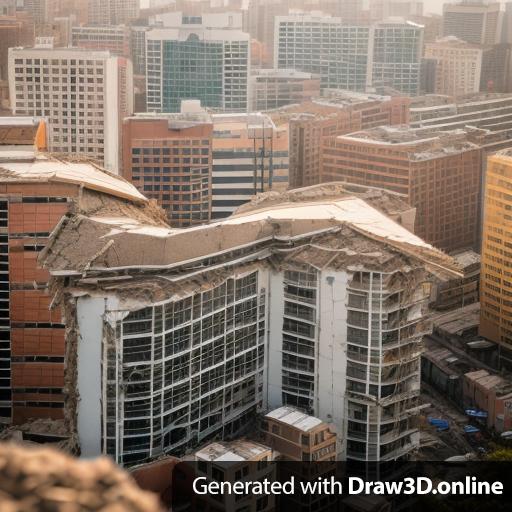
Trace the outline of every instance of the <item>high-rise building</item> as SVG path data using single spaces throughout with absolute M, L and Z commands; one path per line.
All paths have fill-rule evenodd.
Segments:
M 125 466 L 167 453 L 178 455 L 213 438 L 227 439 L 255 425 L 255 414 L 287 405 L 298 407 L 328 423 L 340 442 L 340 458 L 387 461 L 402 458 L 419 446 L 418 416 L 422 338 L 431 329 L 427 316 L 432 282 L 459 274 L 452 259 L 407 230 L 414 218 L 414 210 L 397 195 L 376 189 L 327 185 L 258 198 L 241 213 L 223 221 L 177 231 L 150 219 L 152 211 L 123 202 L 124 216 L 117 216 L 117 200 L 67 218 L 51 239 L 42 261 L 53 274 L 52 287 L 57 293 L 68 320 L 67 337 L 75 343 L 76 374 L 67 389 L 81 400 L 68 400 L 67 411 L 84 457 L 104 452 Z
M 146 75 L 146 33 L 151 27 L 143 26 L 133 25 L 129 27 L 130 33 L 130 53 L 133 65 L 133 69 L 134 75 Z
M 121 164 L 120 143 L 122 119 L 133 112 L 133 81 L 131 61 L 104 51 L 92 51 L 83 49 L 34 47 L 30 48 L 12 48 L 9 52 L 9 84 L 12 112 L 16 115 L 41 116 L 48 118 L 49 150 L 56 153 L 80 154 L 98 162 L 112 172 L 118 172 Z
M 428 242 L 441 249 L 448 251 L 463 248 L 477 248 L 479 237 L 481 185 L 481 149 L 469 140 L 467 134 L 458 130 L 446 131 L 434 128 L 422 129 L 413 129 L 408 126 L 384 126 L 325 140 L 322 153 L 321 182 L 341 181 L 388 189 L 405 195 L 410 204 L 418 210 L 414 232 Z
M 51 299 L 48 290 L 49 273 L 38 265 L 37 258 L 48 242 L 49 235 L 82 194 L 83 190 L 139 201 L 147 201 L 135 188 L 121 179 L 105 173 L 89 163 L 74 163 L 53 159 L 43 153 L 35 153 L 34 146 L 42 150 L 46 149 L 45 123 L 35 118 L 19 117 L 0 117 L 0 165 L 5 173 L 0 190 L 0 246 L 2 271 L 0 275 L 0 422 L 20 424 L 35 418 L 60 419 L 64 418 L 64 359 L 66 354 L 64 321 L 58 309 L 50 309 Z
M 419 93 L 420 73 L 420 67 L 423 45 L 423 27 L 413 22 L 400 20 L 378 22 L 374 27 L 373 38 L 372 83 L 373 87 L 387 87 L 413 97 Z
M 320 95 L 320 78 L 313 74 L 294 70 L 278 69 L 260 69 L 251 71 L 250 84 L 250 111 L 264 111 L 279 108 L 286 105 L 302 103 Z
M 130 57 L 130 32 L 129 28 L 123 25 L 117 26 L 91 26 L 73 26 L 71 29 L 71 40 L 72 46 L 92 50 L 104 50 L 109 51 L 114 55 Z
M 472 93 L 479 92 L 481 78 L 483 55 L 483 50 L 481 46 L 467 43 L 453 36 L 447 36 L 432 43 L 426 43 L 424 54 L 425 58 L 434 60 L 436 64 L 434 93 L 454 96 Z
M 88 0 L 88 24 L 93 25 L 105 26 L 116 25 L 127 25 L 132 21 L 139 17 L 140 4 L 139 0 Z
M 359 91 L 364 91 L 371 85 L 372 59 L 370 53 L 372 35 L 371 27 L 342 24 L 342 18 L 332 17 L 319 12 L 294 14 L 289 16 L 279 16 L 275 17 L 274 62 L 276 67 L 286 69 L 293 69 L 320 75 L 322 88 L 335 88 Z
M 416 0 L 369 0 L 369 5 L 370 19 L 376 21 L 381 21 L 391 17 L 400 17 L 408 19 L 414 17 L 423 15 L 423 2 Z
M 510 289 L 512 289 L 512 273 L 510 266 L 512 239 L 512 218 L 509 213 L 512 206 L 512 200 L 509 192 L 512 185 L 512 156 L 510 150 L 504 150 L 489 157 L 486 174 L 481 262 L 480 299 L 481 307 L 480 334 L 499 344 L 500 365 L 508 371 L 512 370 L 512 304 L 510 300 Z
M 240 206 L 248 202 L 256 193 L 273 190 L 286 190 L 288 186 L 288 167 L 289 163 L 288 150 L 288 130 L 283 126 L 276 127 L 269 115 L 258 113 L 248 114 L 216 114 L 212 116 L 214 125 L 213 144 L 212 203 L 212 219 L 219 219 L 229 216 Z
M 289 125 L 289 184 L 291 188 L 296 188 L 320 183 L 321 148 L 325 137 L 331 137 L 378 126 L 404 124 L 409 120 L 408 111 L 409 99 L 402 97 L 390 97 L 333 91 L 328 91 L 328 95 L 324 98 L 318 98 L 313 101 L 282 108 L 279 112 L 271 113 L 276 124 L 281 124 L 281 119 Z
M 478 44 L 492 45 L 499 42 L 501 38 L 501 26 L 500 3 L 486 0 L 463 0 L 458 3 L 445 3 L 443 6 L 443 36 L 455 36 L 460 39 L 469 43 Z
M 420 64 L 423 40 L 423 27 L 412 22 L 396 19 L 371 25 L 346 25 L 341 18 L 332 17 L 321 13 L 302 13 L 284 17 L 280 16 L 276 17 L 275 55 L 274 61 L 279 68 L 293 69 L 318 74 L 321 78 L 322 88 L 336 88 L 363 92 L 372 87 L 388 87 L 412 96 L 418 94 L 420 74 Z
M 219 16 L 222 21 L 230 15 L 185 16 L 179 15 L 180 25 L 173 28 L 156 28 L 146 32 L 146 49 L 147 107 L 150 112 L 179 112 L 182 99 L 200 99 L 202 106 L 230 112 L 245 112 L 248 107 L 248 84 L 250 65 L 250 36 L 238 29 L 217 28 Z
M 166 210 L 169 224 L 174 227 L 182 227 L 205 223 L 210 220 L 211 212 L 212 146 L 213 125 L 211 117 L 203 110 L 191 109 L 189 104 L 178 114 L 141 114 L 125 119 L 123 123 L 123 148 L 124 158 L 122 175 L 137 187 L 146 197 L 154 199 Z

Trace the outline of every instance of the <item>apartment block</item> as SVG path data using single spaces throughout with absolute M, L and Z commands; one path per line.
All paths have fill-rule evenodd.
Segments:
M 123 142 L 124 162 L 122 175 L 147 197 L 156 200 L 167 212 L 169 224 L 174 227 L 184 227 L 209 222 L 211 216 L 212 168 L 212 141 L 213 125 L 211 117 L 204 111 L 187 111 L 177 114 L 140 114 L 123 120 Z
M 281 460 L 296 461 L 309 461 L 313 462 L 332 461 L 336 460 L 336 434 L 330 431 L 328 424 L 317 418 L 306 414 L 297 409 L 288 406 L 284 406 L 265 414 L 261 428 L 265 444 L 277 452 Z
M 512 304 L 509 291 L 512 286 L 512 274 L 509 261 L 512 232 L 511 226 L 512 218 L 509 213 L 511 206 L 511 200 L 509 190 L 512 179 L 512 156 L 509 150 L 503 150 L 488 158 L 485 189 L 483 232 L 482 238 L 480 294 L 481 309 L 480 330 L 481 335 L 499 344 L 500 363 L 503 369 L 510 370 L 512 366 Z
M 289 124 L 290 155 L 289 172 L 289 185 L 291 189 L 320 183 L 321 147 L 325 138 L 337 136 L 359 130 L 385 125 L 392 125 L 408 123 L 409 118 L 408 107 L 410 99 L 403 97 L 390 97 L 375 95 L 368 95 L 337 91 L 324 91 L 324 98 L 315 98 L 311 101 L 283 108 L 279 111 L 271 114 L 275 123 L 279 125 L 284 122 Z
M 95 51 L 98 50 L 103 50 L 111 52 L 111 54 L 126 57 L 130 56 L 130 29 L 122 24 L 118 26 L 73 26 L 71 29 L 71 40 L 72 46 Z
M 48 291 L 49 273 L 38 265 L 38 255 L 44 250 L 50 234 L 81 194 L 83 188 L 100 191 L 123 197 L 130 191 L 129 198 L 143 200 L 136 190 L 124 181 L 106 174 L 91 164 L 66 162 L 34 153 L 34 145 L 45 150 L 46 140 L 45 123 L 33 118 L 0 118 L 0 165 L 9 176 L 3 178 L 0 187 L 0 239 L 1 261 L 0 286 L 0 422 L 21 424 L 31 419 L 64 419 L 65 358 L 66 352 L 64 319 L 58 309 L 50 309 L 52 299 Z
M 345 181 L 362 185 L 385 188 L 404 195 L 412 206 L 418 210 L 414 232 L 428 242 L 441 249 L 448 251 L 464 248 L 477 248 L 479 238 L 481 181 L 482 173 L 481 150 L 477 145 L 469 141 L 466 133 L 462 131 L 444 131 L 437 129 L 413 129 L 408 126 L 380 127 L 328 139 L 324 143 L 322 154 L 321 182 Z
M 460 39 L 469 43 L 475 44 L 492 45 L 498 43 L 501 37 L 501 24 L 500 3 L 486 0 L 479 1 L 471 0 L 462 0 L 461 2 L 455 3 L 445 3 L 443 6 L 443 36 L 455 36 Z
M 34 41 L 34 25 L 32 20 L 26 16 L 24 12 L 16 13 L 11 16 L 0 16 L 0 81 L 8 81 L 8 48 L 26 45 L 33 45 Z
M 483 54 L 483 50 L 480 46 L 469 44 L 453 36 L 448 36 L 438 40 L 434 43 L 427 43 L 425 46 L 424 58 L 433 59 L 436 63 L 436 76 L 434 93 L 446 95 L 457 96 L 479 92 L 480 88 Z
M 396 19 L 369 25 L 353 25 L 345 24 L 342 19 L 315 12 L 311 13 L 276 17 L 274 61 L 277 68 L 292 69 L 316 74 L 321 77 L 321 87 L 365 92 L 372 87 L 388 87 L 409 95 L 417 95 L 419 90 L 420 65 L 423 42 L 423 27 L 412 22 Z
M 97 162 L 113 173 L 119 172 L 121 162 L 120 145 L 122 119 L 133 113 L 133 79 L 131 62 L 125 58 L 114 56 L 109 52 L 70 48 L 35 47 L 31 48 L 10 48 L 9 53 L 9 88 L 13 115 L 42 116 L 48 118 L 49 142 L 49 151 L 56 153 L 79 155 Z
M 132 465 L 165 453 L 177 455 L 212 440 L 239 436 L 255 425 L 255 415 L 284 406 L 297 407 L 329 424 L 340 444 L 340 457 L 361 460 L 394 460 L 406 457 L 420 443 L 416 420 L 420 386 L 420 357 L 423 335 L 431 329 L 427 318 L 432 282 L 460 275 L 452 259 L 409 231 L 415 211 L 397 195 L 380 190 L 332 184 L 259 197 L 230 219 L 182 230 L 172 230 L 149 210 L 123 203 L 123 217 L 119 217 L 119 201 L 114 198 L 98 208 L 67 217 L 47 247 L 41 263 L 53 273 L 52 288 L 69 321 L 69 340 L 81 333 L 76 355 L 76 376 L 68 391 L 80 394 L 80 403 L 67 401 L 84 457 L 108 452 L 119 464 Z
M 280 191 L 288 189 L 289 145 L 287 125 L 276 126 L 269 115 L 258 113 L 248 114 L 216 114 L 212 115 L 214 125 L 213 140 L 212 205 L 212 220 L 227 217 L 236 211 L 238 207 L 248 202 L 257 192 Z
M 250 64 L 250 40 L 249 35 L 236 28 L 216 28 L 220 23 L 214 15 L 199 17 L 182 15 L 171 17 L 163 21 L 165 28 L 154 28 L 146 33 L 146 53 L 147 107 L 150 112 L 179 112 L 182 99 L 200 99 L 202 106 L 229 112 L 246 112 L 248 108 L 248 87 Z M 222 22 L 224 16 L 219 15 Z
M 269 110 L 292 104 L 299 104 L 309 100 L 320 95 L 320 77 L 314 75 L 310 73 L 301 72 L 293 70 L 277 69 L 260 69 L 251 71 L 250 84 L 250 108 L 252 112 Z

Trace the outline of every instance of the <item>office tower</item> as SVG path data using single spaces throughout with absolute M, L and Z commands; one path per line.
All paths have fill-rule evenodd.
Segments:
M 178 114 L 141 114 L 123 120 L 123 149 L 124 155 L 123 176 L 137 187 L 146 197 L 154 199 L 166 210 L 169 224 L 174 227 L 182 227 L 209 222 L 211 207 L 212 139 L 213 126 L 211 117 L 203 110 L 193 108 L 186 104 Z
M 261 69 L 251 71 L 250 84 L 250 111 L 262 111 L 274 109 L 287 105 L 301 103 L 320 95 L 320 78 L 313 74 L 294 70 L 278 69 Z
M 340 18 L 327 16 L 321 13 L 308 13 L 276 18 L 275 61 L 278 68 L 294 69 L 320 75 L 322 88 L 334 88 L 365 92 L 369 87 L 391 88 L 409 95 L 414 95 L 418 93 L 423 34 L 423 27 L 411 22 L 399 20 L 393 20 L 372 25 L 345 25 Z
M 240 206 L 250 201 L 255 193 L 273 190 L 286 190 L 288 186 L 288 133 L 285 127 L 276 127 L 269 115 L 258 113 L 248 114 L 216 114 L 212 116 L 214 125 L 213 142 L 212 205 L 212 219 L 219 219 L 231 215 Z
M 248 111 L 248 77 L 250 65 L 249 35 L 237 29 L 216 28 L 218 15 L 198 16 L 191 17 L 183 15 L 179 26 L 172 28 L 156 28 L 146 33 L 146 48 L 147 106 L 149 111 L 158 112 L 179 112 L 181 101 L 185 99 L 200 99 L 202 106 L 230 112 Z M 222 19 L 231 17 L 225 14 Z
M 452 259 L 405 229 L 414 222 L 414 210 L 398 196 L 381 190 L 328 185 L 260 197 L 242 213 L 222 221 L 183 230 L 169 230 L 150 209 L 123 203 L 124 216 L 119 217 L 119 201 L 110 200 L 90 213 L 82 212 L 68 218 L 51 240 L 41 261 L 53 274 L 52 289 L 58 292 L 69 326 L 66 332 L 71 341 L 80 333 L 76 356 L 76 379 L 69 387 L 81 400 L 67 402 L 83 457 L 108 452 L 119 464 L 130 465 L 164 453 L 179 454 L 212 438 L 226 439 L 255 426 L 255 414 L 287 405 L 298 407 L 328 423 L 342 446 L 340 458 L 367 460 L 394 460 L 419 447 L 418 416 L 422 338 L 430 329 L 427 317 L 432 282 L 458 275 Z
M 371 64 L 372 58 L 370 54 L 372 35 L 372 29 L 368 26 L 354 26 L 342 24 L 341 18 L 328 16 L 321 13 L 308 13 L 276 17 L 275 35 L 274 63 L 278 68 L 291 69 L 317 74 L 321 77 L 321 88 L 335 88 L 359 91 L 365 91 L 367 87 L 371 85 Z
M 279 117 L 289 124 L 290 153 L 289 176 L 289 182 L 291 189 L 320 183 L 321 147 L 325 138 L 335 136 L 382 125 L 406 124 L 409 120 L 408 111 L 409 99 L 401 97 L 390 97 L 333 91 L 331 95 L 324 98 L 284 108 L 273 116 L 277 125 Z
M 435 58 L 422 58 L 420 65 L 420 94 L 433 94 L 436 89 L 436 83 L 437 61 Z
M 343 181 L 369 186 L 385 188 L 405 195 L 410 204 L 418 210 L 414 232 L 428 242 L 445 251 L 451 251 L 462 248 L 477 248 L 478 240 L 481 181 L 481 148 L 469 141 L 466 133 L 456 130 L 451 131 L 434 128 L 413 129 L 408 126 L 391 127 L 383 126 L 325 140 L 322 154 L 321 177 L 322 182 Z
M 391 17 L 399 17 L 409 19 L 416 16 L 423 16 L 423 2 L 416 0 L 369 0 L 369 7 L 370 19 L 374 21 L 381 21 Z
M 419 93 L 420 71 L 420 66 L 423 44 L 423 27 L 410 21 L 393 21 L 378 22 L 374 27 L 373 42 L 373 59 L 372 82 L 374 87 L 387 87 L 413 97 Z
M 136 20 L 139 16 L 139 0 L 88 0 L 88 25 L 108 26 L 113 25 L 128 25 L 131 21 Z
M 146 75 L 146 33 L 151 27 L 133 25 L 129 27 L 130 33 L 130 53 L 133 66 L 133 71 L 134 75 Z
M 133 82 L 131 61 L 103 51 L 92 51 L 83 49 L 34 47 L 30 48 L 12 48 L 9 52 L 9 84 L 12 112 L 16 115 L 41 116 L 48 118 L 49 150 L 56 153 L 78 154 L 98 162 L 110 171 L 117 173 L 120 167 L 120 140 L 122 119 L 133 112 Z
M 501 38 L 501 28 L 500 3 L 487 1 L 463 0 L 462 2 L 454 4 L 446 2 L 443 6 L 443 36 L 454 36 L 469 43 L 478 44 L 492 45 L 499 42 Z
M 3 179 L 0 195 L 1 243 L 2 272 L 0 276 L 0 412 L 1 422 L 20 424 L 36 418 L 62 420 L 64 416 L 64 359 L 66 354 L 64 321 L 58 309 L 50 309 L 51 299 L 48 289 L 49 274 L 38 265 L 37 260 L 47 243 L 50 234 L 86 189 L 133 199 L 144 199 L 134 188 L 123 180 L 106 174 L 90 163 L 70 163 L 61 159 L 55 160 L 44 154 L 35 152 L 34 148 L 46 150 L 45 123 L 31 117 L 0 117 L 0 165 L 8 177 Z M 73 371 L 68 369 L 68 377 Z
M 484 50 L 480 46 L 467 43 L 453 36 L 448 36 L 437 40 L 435 43 L 427 43 L 425 46 L 424 57 L 436 61 L 435 82 L 435 86 L 434 93 L 455 96 L 478 92 L 480 89 L 483 55 Z
M 479 331 L 481 335 L 499 345 L 500 366 L 509 372 L 512 368 L 512 309 L 510 299 L 510 289 L 512 285 L 512 273 L 510 269 L 510 260 L 509 247 L 511 243 L 511 218 L 509 212 L 512 206 L 511 197 L 509 193 L 512 181 L 512 159 L 510 150 L 506 149 L 488 157 L 485 187 L 483 231 L 482 239 L 480 292 L 481 314 Z
M 92 50 L 104 50 L 109 51 L 114 55 L 122 56 L 126 57 L 130 56 L 130 29 L 125 26 L 122 25 L 118 26 L 75 26 L 71 28 L 71 40 L 72 46 Z

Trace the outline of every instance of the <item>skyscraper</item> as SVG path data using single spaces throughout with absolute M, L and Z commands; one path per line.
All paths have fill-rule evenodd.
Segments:
M 458 3 L 445 3 L 443 6 L 443 36 L 455 36 L 469 43 L 492 45 L 498 43 L 501 37 L 501 26 L 500 3 L 486 0 L 463 0 Z
M 181 101 L 185 99 L 200 99 L 202 106 L 230 112 L 242 112 L 248 109 L 248 80 L 250 64 L 250 44 L 249 35 L 237 29 L 217 28 L 215 15 L 190 17 L 183 15 L 180 26 L 172 28 L 156 28 L 146 33 L 146 50 L 147 106 L 149 111 L 158 112 L 179 112 Z
M 11 48 L 9 54 L 9 87 L 13 114 L 48 117 L 49 150 L 57 153 L 80 154 L 98 162 L 112 172 L 118 172 L 121 160 L 120 149 L 121 123 L 123 118 L 133 112 L 132 64 L 128 59 L 115 56 L 105 51 L 91 51 L 83 49 L 34 47 L 30 48 Z
M 97 25 L 104 26 L 128 24 L 139 17 L 140 0 L 88 0 L 88 23 L 91 25 Z

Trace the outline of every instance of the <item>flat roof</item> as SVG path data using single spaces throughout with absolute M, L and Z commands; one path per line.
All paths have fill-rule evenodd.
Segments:
M 292 426 L 302 431 L 307 432 L 324 423 L 320 419 L 306 414 L 294 408 L 288 406 L 284 406 L 276 409 L 265 415 L 266 418 L 271 418 Z
M 461 335 L 465 331 L 479 325 L 480 319 L 480 303 L 476 302 L 467 306 L 433 317 L 433 325 L 451 334 Z
M 272 449 L 270 447 L 248 440 L 237 440 L 230 442 L 213 442 L 195 452 L 195 458 L 201 460 L 215 462 L 232 462 L 250 461 L 268 451 Z
M 43 154 L 38 154 L 34 151 L 26 148 L 22 151 L 11 150 L 3 151 L 0 146 L 0 180 L 4 183 L 28 183 L 57 182 L 81 185 L 89 189 L 137 202 L 147 202 L 146 198 L 130 183 L 120 176 L 112 174 L 89 162 L 73 162 Z

